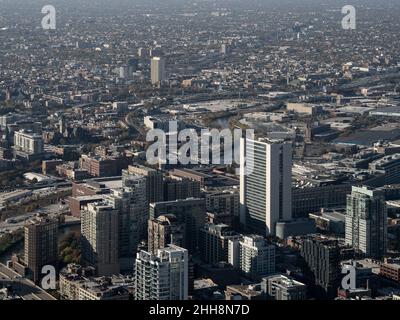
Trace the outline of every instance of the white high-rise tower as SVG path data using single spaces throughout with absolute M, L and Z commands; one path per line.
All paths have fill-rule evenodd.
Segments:
M 135 265 L 135 300 L 188 300 L 188 250 L 171 244 L 168 247 L 158 250 L 155 255 L 145 251 L 141 251 L 137 253 Z
M 165 80 L 165 61 L 163 58 L 159 57 L 155 57 L 151 59 L 151 81 L 152 85 L 159 85 L 161 81 Z
M 279 221 L 290 221 L 292 217 L 292 142 L 261 140 L 253 140 L 241 138 L 241 151 L 240 192 L 241 216 L 241 224 L 251 231 L 264 235 L 276 235 L 276 223 Z

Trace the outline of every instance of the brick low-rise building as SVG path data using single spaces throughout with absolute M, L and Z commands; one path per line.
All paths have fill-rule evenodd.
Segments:
M 398 282 L 400 282 L 400 261 L 398 260 L 393 260 L 395 261 L 389 260 L 388 259 L 381 265 L 380 270 L 380 275 L 385 278 Z

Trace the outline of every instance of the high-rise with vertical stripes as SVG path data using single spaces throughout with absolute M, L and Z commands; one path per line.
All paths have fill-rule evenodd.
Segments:
M 358 252 L 368 257 L 379 259 L 385 255 L 387 250 L 387 211 L 384 193 L 382 190 L 372 190 L 366 187 L 354 187 L 353 185 L 351 194 L 347 196 L 346 229 L 346 244 L 350 245 Z
M 242 138 L 240 150 L 240 193 L 241 215 L 241 224 L 248 230 L 263 235 L 275 235 L 276 223 L 279 221 L 290 221 L 292 217 L 291 193 L 292 187 L 292 143 L 287 141 L 254 140 Z

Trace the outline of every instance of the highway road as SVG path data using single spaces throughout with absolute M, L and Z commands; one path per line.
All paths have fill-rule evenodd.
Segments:
M 35 212 L 27 213 L 22 215 L 18 215 L 12 218 L 18 219 L 19 221 L 15 223 L 0 222 L 0 236 L 2 232 L 6 232 L 15 231 L 21 228 L 23 228 L 27 221 L 28 220 L 34 216 L 39 213 L 47 214 L 51 216 L 56 216 L 63 213 L 67 213 L 69 210 L 69 206 L 67 205 L 54 204 L 47 206 L 34 211 Z
M 20 296 L 24 300 L 56 300 L 55 298 L 26 278 L 22 278 L 19 274 L 8 268 L 3 264 L 0 263 L 0 285 L 3 284 L 4 286 L 11 285 L 13 290 L 16 295 Z

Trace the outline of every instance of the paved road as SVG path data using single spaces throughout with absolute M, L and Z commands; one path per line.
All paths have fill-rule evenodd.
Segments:
M 55 298 L 36 285 L 31 281 L 25 278 L 21 278 L 19 274 L 8 268 L 4 265 L 0 263 L 0 283 L 7 285 L 11 284 L 14 291 L 17 295 L 21 296 L 23 300 L 56 300 Z
M 69 212 L 69 206 L 67 205 L 52 204 L 52 205 L 47 206 L 34 211 L 34 212 L 24 214 L 16 216 L 11 218 L 19 219 L 22 220 L 15 223 L 0 222 L 0 234 L 3 232 L 15 231 L 19 229 L 24 227 L 28 220 L 34 216 L 39 213 L 47 214 L 51 216 L 56 216 L 60 214 L 64 214 Z
M 15 231 L 21 228 L 25 225 L 27 220 L 31 218 L 35 215 L 35 212 L 31 212 L 33 213 L 22 214 L 24 215 L 19 215 L 14 218 L 19 219 L 21 219 L 21 221 L 14 223 L 0 222 L 0 232 Z

